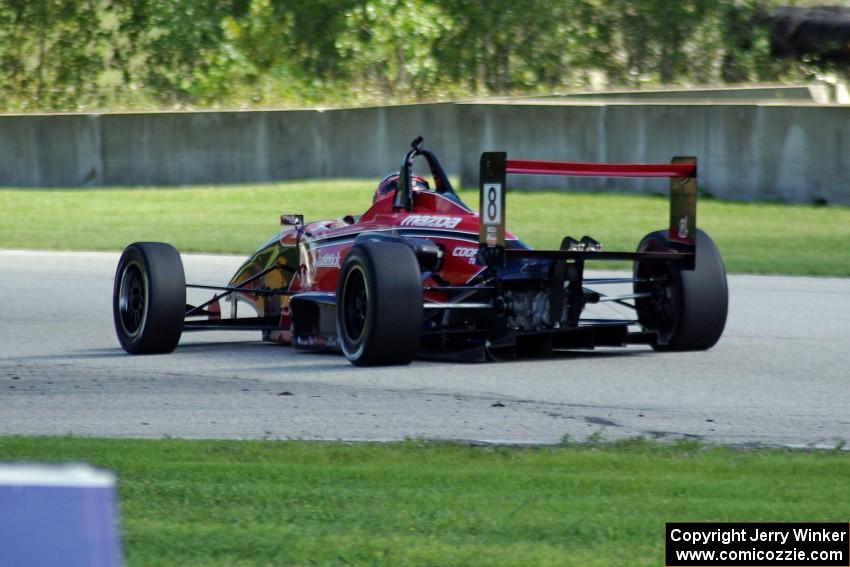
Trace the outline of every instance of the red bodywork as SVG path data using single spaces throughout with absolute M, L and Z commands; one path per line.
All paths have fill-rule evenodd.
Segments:
M 264 289 L 286 289 L 292 292 L 316 292 L 335 293 L 341 264 L 357 236 L 364 233 L 385 233 L 417 238 L 426 238 L 442 248 L 443 259 L 439 270 L 429 274 L 423 281 L 426 301 L 444 301 L 445 295 L 428 289 L 442 285 L 465 285 L 486 268 L 476 263 L 478 249 L 479 215 L 449 197 L 431 191 L 415 191 L 411 210 L 394 210 L 392 197 L 377 200 L 360 218 L 348 217 L 330 221 L 318 221 L 286 229 L 259 249 L 242 267 L 230 283 L 234 287 L 241 285 L 246 291 L 235 294 L 236 300 L 251 304 L 262 317 L 276 316 L 280 317 L 279 330 L 264 333 L 265 339 L 286 343 L 291 340 L 291 314 L 288 309 L 289 297 L 258 295 L 246 290 Z M 276 264 L 290 266 L 291 270 L 276 269 L 246 285 L 242 283 Z M 509 232 L 506 239 L 514 246 L 525 247 Z
M 117 333 L 124 349 L 131 353 L 168 352 L 174 348 L 182 332 L 214 330 L 262 331 L 264 340 L 293 344 L 295 348 L 339 350 L 355 365 L 408 364 L 415 356 L 467 361 L 495 360 L 574 349 L 647 344 L 659 349 L 695 350 L 709 348 L 721 337 L 727 305 L 725 274 L 720 256 L 709 237 L 696 229 L 696 158 L 674 157 L 671 164 L 612 164 L 508 160 L 506 152 L 484 152 L 480 158 L 478 214 L 461 201 L 435 154 L 422 146 L 421 136 L 412 141 L 399 170 L 382 181 L 372 206 L 362 215 L 305 224 L 302 214 L 281 215 L 282 230 L 255 251 L 225 286 L 185 283 L 178 252 L 165 243 L 134 243 L 122 256 L 113 299 Z M 645 235 L 635 251 L 609 251 L 588 234 L 578 239 L 565 235 L 557 249 L 532 250 L 506 230 L 507 174 L 570 175 L 616 177 L 661 177 L 670 179 L 670 217 L 666 229 Z M 632 261 L 634 277 L 585 278 L 585 262 L 604 260 Z M 634 311 L 614 318 L 606 313 L 584 315 L 586 306 L 604 303 Z M 187 304 L 184 288 L 221 292 L 198 306 Z M 433 187 L 412 172 L 415 158 L 425 159 L 434 182 Z M 611 284 L 632 285 L 632 292 L 615 295 L 594 288 Z M 185 305 L 182 321 L 170 325 L 166 315 Z M 252 314 L 239 313 L 239 303 L 250 305 Z M 150 268 L 164 264 L 168 278 Z M 697 237 L 708 252 L 697 254 Z M 230 303 L 230 310 L 222 310 L 222 298 Z M 148 319 L 158 328 L 145 327 Z
M 580 319 L 586 303 L 647 297 L 648 291 L 613 299 L 586 288 L 583 274 L 585 260 L 612 260 L 678 262 L 682 269 L 693 270 L 696 228 L 696 164 L 694 158 L 675 158 L 671 164 L 607 164 L 510 160 L 501 151 L 481 154 L 479 207 L 485 214 L 483 218 L 460 201 L 434 153 L 422 148 L 418 137 L 403 160 L 395 192 L 377 200 L 362 216 L 304 224 L 301 215 L 282 215 L 283 230 L 259 248 L 237 272 L 226 287 L 220 288 L 231 305 L 229 312 L 219 315 L 218 297 L 187 312 L 186 330 L 225 329 L 262 330 L 264 340 L 289 343 L 302 348 L 338 348 L 337 296 L 341 267 L 356 242 L 390 240 L 410 246 L 419 262 L 423 294 L 422 349 L 444 353 L 448 347 L 475 360 L 541 343 L 556 348 L 587 348 L 653 341 L 654 331 L 630 332 L 634 319 Z M 672 178 L 668 251 L 608 252 L 590 237 L 564 238 L 559 250 L 531 250 L 505 229 L 505 174 L 526 174 Z M 418 155 L 426 159 L 435 183 L 434 190 L 414 190 L 411 164 Z M 239 314 L 238 303 L 249 304 L 256 313 Z M 187 319 L 207 316 L 207 321 Z

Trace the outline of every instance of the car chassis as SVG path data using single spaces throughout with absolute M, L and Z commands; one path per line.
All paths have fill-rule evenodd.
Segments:
M 130 353 L 173 351 L 183 331 L 228 330 L 261 330 L 264 338 L 304 349 L 341 350 L 352 363 L 361 365 L 409 363 L 415 356 L 468 361 L 511 358 L 524 353 L 540 354 L 560 350 L 644 344 L 659 350 L 703 350 L 714 345 L 724 330 L 728 303 L 726 276 L 720 256 L 709 236 L 696 228 L 697 166 L 695 157 L 675 157 L 670 164 L 617 164 L 515 160 L 498 151 L 480 155 L 479 215 L 463 205 L 434 153 L 423 147 L 420 136 L 404 156 L 392 202 L 377 203 L 359 219 L 351 217 L 332 225 L 305 224 L 302 215 L 282 215 L 281 222 L 287 228 L 253 254 L 227 285 L 186 284 L 178 253 L 166 243 L 138 243 L 128 246 L 118 266 L 113 293 L 115 326 L 121 345 Z M 610 177 L 657 177 L 670 179 L 670 215 L 668 229 L 646 235 L 635 251 L 607 252 L 595 239 L 565 237 L 557 250 L 532 250 L 506 231 L 505 198 L 508 174 Z M 624 260 L 633 262 L 633 277 L 585 278 L 585 263 L 601 260 Z M 608 302 L 636 311 L 635 318 L 605 319 L 582 317 L 586 305 Z M 437 187 L 433 192 L 414 192 L 411 177 L 415 158 L 424 157 Z M 216 291 L 213 298 L 196 306 L 185 304 L 186 288 Z M 610 284 L 631 284 L 632 293 L 609 296 L 595 289 Z M 258 315 L 239 318 L 236 305 L 249 302 Z M 221 301 L 231 302 L 231 317 L 222 317 Z

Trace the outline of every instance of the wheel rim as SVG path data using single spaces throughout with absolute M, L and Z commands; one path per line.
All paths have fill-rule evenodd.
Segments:
M 638 284 L 636 292 L 650 292 L 650 297 L 635 300 L 641 324 L 647 328 L 657 330 L 661 336 L 666 338 L 672 333 L 676 320 L 676 312 L 675 293 L 672 274 L 667 264 L 659 262 L 655 263 L 648 262 L 640 266 L 636 275 L 642 282 Z
M 147 277 L 139 263 L 134 261 L 127 264 L 122 272 L 119 290 L 119 320 L 123 331 L 129 338 L 134 338 L 141 334 L 146 320 L 149 303 Z
M 348 273 L 344 282 L 342 304 L 342 315 L 343 331 L 347 340 L 355 344 L 361 342 L 366 331 L 369 303 L 369 296 L 363 271 L 359 266 L 354 266 Z

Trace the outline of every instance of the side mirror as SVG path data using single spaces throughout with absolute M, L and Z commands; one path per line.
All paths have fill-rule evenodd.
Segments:
M 304 215 L 300 214 L 283 214 L 280 218 L 280 222 L 282 226 L 304 226 Z

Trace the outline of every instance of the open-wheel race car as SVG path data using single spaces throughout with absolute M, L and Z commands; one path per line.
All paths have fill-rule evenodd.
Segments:
M 340 350 L 354 365 L 408 364 L 417 356 L 469 361 L 511 358 L 519 354 L 644 344 L 659 350 L 703 350 L 715 345 L 725 326 L 728 300 L 726 276 L 721 257 L 711 238 L 696 228 L 696 159 L 675 157 L 670 164 L 607 164 L 508 160 L 505 153 L 489 152 L 481 155 L 479 215 L 459 198 L 435 154 L 424 147 L 420 136 L 404 156 L 399 173 L 382 180 L 371 207 L 360 216 L 306 223 L 301 215 L 281 215 L 282 230 L 248 258 L 226 286 L 186 284 L 180 254 L 167 243 L 137 242 L 124 249 L 116 272 L 113 297 L 114 323 L 121 346 L 130 354 L 163 353 L 174 350 L 183 332 L 221 329 L 262 331 L 263 340 L 289 344 L 298 349 Z M 606 252 L 594 238 L 564 238 L 559 250 L 533 250 L 505 229 L 506 174 L 643 177 L 670 177 L 670 220 L 668 228 L 645 235 L 634 252 Z M 632 260 L 633 277 L 585 278 L 585 264 L 595 260 Z M 606 302 L 628 308 L 633 317 L 617 319 L 583 317 L 586 305 Z M 186 304 L 186 288 L 209 289 L 216 294 L 201 305 Z M 411 171 L 417 156 L 425 159 L 435 186 Z M 610 296 L 598 290 L 615 283 L 630 283 L 630 293 Z

